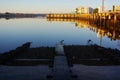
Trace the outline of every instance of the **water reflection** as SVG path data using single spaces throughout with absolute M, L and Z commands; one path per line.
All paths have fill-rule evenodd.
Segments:
M 104 20 L 103 22 L 99 24 L 100 23 L 92 22 L 92 23 L 88 21 L 84 22 L 86 21 L 76 21 L 76 26 L 81 28 L 85 28 L 87 26 L 89 29 L 90 27 L 90 30 L 97 33 L 97 37 L 101 38 L 100 39 L 100 44 L 102 47 L 102 41 L 103 37 L 108 36 L 106 37 L 110 38 L 111 42 L 113 40 L 120 40 L 120 27 L 119 29 L 120 25 L 118 21 L 116 24 L 114 23 L 111 24 L 109 21 L 110 20 Z M 82 26 L 84 27 L 81 27 Z
M 83 21 L 84 20 L 72 19 L 67 19 L 59 18 L 61 19 L 57 18 L 47 18 L 47 21 L 54 21 L 69 22 L 75 22 L 75 26 L 79 29 L 86 28 L 88 28 L 92 31 L 97 33 L 96 37 L 97 36 L 99 39 L 100 37 L 100 46 L 102 46 L 102 39 L 107 36 L 111 41 L 115 41 L 118 40 L 117 44 L 118 44 L 119 47 L 120 45 L 120 40 L 119 42 L 120 38 L 120 21 L 119 20 L 115 22 L 112 20 L 104 20 L 104 19 L 101 21 L 98 20 L 94 21 L 88 21 L 90 20 L 86 21 L 85 20 Z
M 105 47 L 115 48 L 119 49 L 120 42 L 119 31 L 120 33 L 119 25 L 117 24 L 112 24 L 114 23 L 107 24 L 108 21 L 104 22 L 108 25 L 106 26 L 99 24 L 101 23 L 96 24 L 96 22 L 85 21 L 73 19 L 48 19 L 47 17 L 47 20 L 42 18 L 21 18 L 17 19 L 11 19 L 7 20 L 3 19 L 0 19 L 0 40 L 1 38 L 0 45 L 0 53 L 14 49 L 20 45 L 26 42 L 33 42 L 31 46 L 32 47 L 49 46 L 55 46 L 55 44 L 61 40 L 63 40 L 65 41 L 65 45 L 86 45 L 88 40 L 92 40 L 94 44 L 101 45 Z

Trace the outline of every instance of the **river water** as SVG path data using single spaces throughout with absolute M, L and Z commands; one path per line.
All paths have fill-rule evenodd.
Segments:
M 78 21 L 67 20 L 48 20 L 45 18 L 20 18 L 18 19 L 10 19 L 8 20 L 4 19 L 0 19 L 0 53 L 3 53 L 10 50 L 14 49 L 19 46 L 26 42 L 32 42 L 31 47 L 49 46 L 55 46 L 56 43 L 62 40 L 64 40 L 64 44 L 67 45 L 86 45 L 88 40 L 91 40 L 93 43 L 94 44 L 100 45 L 109 48 L 115 48 L 120 49 L 120 42 L 119 38 L 120 36 L 118 31 L 117 38 L 115 34 L 109 33 L 112 31 L 106 31 L 103 29 L 97 29 L 97 27 L 93 27 L 89 25 L 87 25 L 82 22 L 82 23 Z M 112 30 L 110 29 L 109 29 L 107 30 Z M 114 32 L 113 30 L 112 32 Z M 116 38 L 113 38 L 114 37 Z

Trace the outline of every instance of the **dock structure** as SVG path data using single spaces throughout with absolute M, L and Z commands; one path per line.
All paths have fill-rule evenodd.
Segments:
M 100 13 L 86 14 L 77 14 L 63 13 L 65 14 L 61 13 L 62 14 L 58 13 L 54 13 L 48 14 L 46 15 L 47 19 L 51 19 L 54 18 L 59 19 L 57 18 L 62 19 L 73 19 L 82 20 L 87 21 L 85 20 L 89 21 L 93 21 L 100 20 L 98 21 L 107 20 L 114 20 L 115 23 L 117 21 L 115 20 L 120 20 L 120 13 L 118 12 L 103 12 L 105 13 Z
M 52 18 L 71 18 L 69 19 L 75 18 L 75 14 L 63 13 L 65 14 L 61 13 L 62 14 L 58 13 L 57 14 L 55 13 L 51 14 L 47 14 L 46 17 L 49 18 L 47 17 Z

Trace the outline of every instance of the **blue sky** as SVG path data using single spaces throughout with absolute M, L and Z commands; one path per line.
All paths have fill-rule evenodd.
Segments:
M 86 6 L 90 7 L 89 6 L 94 8 L 96 7 L 100 7 L 101 5 L 101 1 L 103 0 L 0 0 L 0 12 L 18 12 L 33 13 L 47 13 L 62 12 L 73 12 L 76 10 L 74 9 L 80 6 Z M 115 5 L 120 5 L 120 0 L 105 0 L 105 6 L 106 10 L 111 9 L 112 9 L 112 6 Z

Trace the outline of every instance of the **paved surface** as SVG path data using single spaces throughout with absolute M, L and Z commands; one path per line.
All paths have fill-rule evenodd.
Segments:
M 50 75 L 51 70 L 48 66 L 44 66 L 40 65 L 41 66 L 0 66 L 0 80 L 51 80 L 46 78 L 46 77 L 49 73 Z M 74 65 L 71 69 L 72 69 L 72 73 L 77 74 L 78 77 L 77 80 L 120 80 L 120 66 L 88 66 L 77 64 L 78 65 Z M 73 80 L 72 78 L 71 80 Z M 76 80 L 75 78 L 74 80 Z
M 55 49 L 56 51 L 56 55 L 54 59 L 54 67 L 53 71 L 54 69 L 53 74 L 53 79 L 56 80 L 70 80 L 70 71 L 69 66 L 68 66 L 66 57 L 64 51 L 63 45 L 61 44 L 57 44 Z
M 57 53 L 54 60 L 53 75 L 54 80 L 120 80 L 120 66 L 87 66 L 78 64 L 73 66 L 71 69 L 72 70 L 72 74 L 76 74 L 78 76 L 77 79 L 70 78 L 71 74 L 69 71 L 69 66 L 67 64 L 66 56 L 64 54 L 64 50 L 62 46 L 64 45 L 60 45 L 60 48 L 57 46 L 56 52 L 57 50 L 58 54 Z M 47 79 L 46 77 L 47 75 L 51 74 L 51 68 L 45 65 L 35 66 L 4 66 L 0 65 L 0 80 L 50 80 L 52 79 Z
M 78 78 L 78 80 L 120 80 L 120 66 L 88 66 L 77 64 L 75 65 L 74 65 L 72 69 L 73 73 L 77 74 Z
M 50 68 L 48 66 L 42 65 L 40 66 L 0 66 L 0 80 L 47 80 L 46 77 L 50 72 Z
M 56 56 L 54 60 L 54 70 L 53 74 L 55 74 L 53 76 L 54 80 L 70 80 L 70 75 L 69 68 L 67 64 L 66 57 L 64 56 Z

